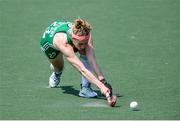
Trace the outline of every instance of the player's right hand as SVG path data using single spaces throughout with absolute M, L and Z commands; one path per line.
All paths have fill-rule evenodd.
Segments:
M 108 92 L 110 95 L 110 89 L 108 88 L 103 84 L 102 83 L 101 89 L 100 87 L 101 92 L 105 97 Z
M 118 98 L 114 95 L 110 96 L 110 94 L 108 93 L 106 93 L 106 98 L 109 106 L 114 107 L 116 103 L 117 99 Z
M 109 106 L 114 107 L 116 103 L 117 97 L 114 95 L 110 95 L 111 92 L 110 89 L 109 89 L 104 85 L 100 88 L 101 90 L 101 92 L 106 98 Z
M 106 98 L 109 106 L 114 107 L 116 103 L 117 99 L 118 98 L 114 95 L 113 95 L 112 91 L 112 87 L 104 78 L 103 80 L 99 80 L 104 84 L 105 87 L 101 89 L 105 89 L 100 91 L 102 92 L 102 93 Z

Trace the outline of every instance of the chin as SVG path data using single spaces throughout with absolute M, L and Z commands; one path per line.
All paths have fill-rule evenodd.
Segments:
M 79 50 L 79 53 L 83 55 L 86 55 L 86 52 L 84 48 L 83 50 Z

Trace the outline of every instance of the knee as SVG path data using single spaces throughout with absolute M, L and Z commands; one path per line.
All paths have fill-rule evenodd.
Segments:
M 58 66 L 58 67 L 53 65 L 51 62 L 50 67 L 50 69 L 55 72 L 62 72 L 64 68 L 64 65 Z

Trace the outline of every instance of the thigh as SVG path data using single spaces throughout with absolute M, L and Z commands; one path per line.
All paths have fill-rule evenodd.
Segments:
M 63 54 L 58 50 L 53 47 L 54 46 L 47 42 L 43 45 L 41 45 L 41 49 L 45 54 L 47 57 L 49 61 L 54 67 L 55 70 L 58 71 L 63 69 L 64 65 Z
M 63 70 L 64 66 L 64 62 L 63 55 L 64 54 L 60 53 L 56 56 L 57 57 L 53 59 L 49 59 L 49 62 L 54 66 L 55 70 Z
M 60 51 L 54 48 L 52 44 L 51 46 L 51 44 L 47 42 L 48 43 L 45 43 L 42 47 L 41 45 L 41 49 L 45 54 L 48 58 L 49 59 L 55 59 L 57 57 L 60 52 Z

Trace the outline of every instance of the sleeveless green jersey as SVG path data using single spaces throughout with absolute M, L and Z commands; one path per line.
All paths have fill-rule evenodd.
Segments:
M 69 22 L 55 21 L 55 22 L 50 25 L 50 26 L 46 28 L 45 32 L 44 32 L 42 37 L 41 38 L 40 43 L 41 47 L 45 44 L 47 43 L 51 45 L 53 45 L 53 39 L 55 34 L 59 32 L 61 32 L 66 33 L 67 37 L 67 42 L 70 44 L 72 44 L 71 36 L 70 35 L 71 23 Z

